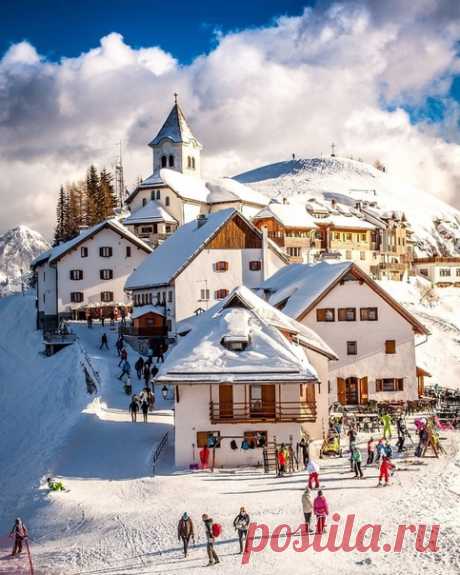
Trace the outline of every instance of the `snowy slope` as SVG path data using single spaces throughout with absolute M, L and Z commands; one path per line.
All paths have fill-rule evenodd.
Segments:
M 272 198 L 288 197 L 291 202 L 304 204 L 309 198 L 315 198 L 328 203 L 333 199 L 345 206 L 353 206 L 357 200 L 377 203 L 379 212 L 395 211 L 404 212 L 418 240 L 417 252 L 420 256 L 434 254 L 460 254 L 460 212 L 437 198 L 402 182 L 392 175 L 383 172 L 366 163 L 345 158 L 329 157 L 325 158 L 300 159 L 276 163 L 243 173 L 234 177 L 238 182 L 246 184 Z
M 0 236 L 0 296 L 21 290 L 21 268 L 23 271 L 24 276 L 30 275 L 30 263 L 41 253 L 47 250 L 50 246 L 41 234 L 23 225 L 19 225 Z

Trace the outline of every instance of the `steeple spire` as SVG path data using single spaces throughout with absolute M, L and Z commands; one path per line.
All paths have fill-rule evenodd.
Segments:
M 148 145 L 152 147 L 159 144 L 164 139 L 168 139 L 175 143 L 193 143 L 201 148 L 201 145 L 192 132 L 178 103 L 178 94 L 174 92 L 174 104 L 165 122 L 157 135 Z

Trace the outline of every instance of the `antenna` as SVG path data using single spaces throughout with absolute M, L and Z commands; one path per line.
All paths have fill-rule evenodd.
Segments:
M 334 142 L 331 145 L 331 157 L 335 157 L 336 156 L 335 151 L 336 146 Z
M 115 167 L 115 190 L 117 198 L 119 203 L 119 207 L 122 208 L 125 200 L 125 196 L 124 177 L 123 173 L 122 152 L 122 142 L 120 139 L 119 144 L 119 155 Z

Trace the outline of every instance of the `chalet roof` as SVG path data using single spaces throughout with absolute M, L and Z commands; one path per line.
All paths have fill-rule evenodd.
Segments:
M 194 319 L 191 331 L 181 339 L 162 365 L 156 379 L 158 383 L 222 383 L 235 382 L 258 383 L 262 382 L 285 383 L 313 382 L 318 380 L 318 375 L 309 361 L 302 347 L 302 337 L 312 338 L 319 346 L 319 342 L 336 357 L 318 336 L 293 320 L 271 306 L 245 287 L 238 287 L 226 299 Z M 233 351 L 222 344 L 226 338 L 238 338 L 239 342 L 243 336 L 249 343 L 243 351 Z M 291 335 L 298 336 L 300 343 Z
M 207 203 L 209 191 L 204 181 L 199 176 L 187 175 L 175 170 L 164 168 L 160 170 L 160 177 L 164 183 L 177 193 L 182 198 L 202 203 Z
M 270 218 L 274 218 L 283 226 L 289 228 L 297 228 L 312 229 L 317 228 L 314 218 L 301 206 L 297 205 L 272 203 L 264 208 L 254 216 L 254 219 Z
M 317 224 L 330 225 L 334 228 L 341 229 L 355 229 L 372 230 L 376 229 L 376 226 L 366 220 L 353 215 L 336 214 L 332 214 L 325 218 L 316 218 L 315 220 Z
M 137 224 L 161 222 L 177 224 L 177 221 L 159 202 L 152 200 L 128 216 L 123 222 L 124 226 L 129 225 Z
M 39 265 L 49 260 L 49 258 L 52 252 L 52 247 L 44 252 L 43 252 L 31 261 L 30 268 L 33 269 Z
M 346 276 L 351 273 L 361 281 L 365 283 L 391 306 L 411 324 L 416 332 L 425 335 L 429 334 L 427 328 L 422 324 L 405 308 L 394 299 L 391 295 L 372 279 L 358 266 L 352 262 L 340 262 L 336 263 L 323 262 L 316 264 L 292 264 L 281 269 L 259 286 L 258 290 L 268 295 L 268 301 L 275 306 L 281 306 L 284 313 L 300 321 Z
M 137 319 L 147 314 L 151 313 L 159 315 L 165 317 L 166 314 L 164 305 L 155 305 L 150 304 L 142 306 L 137 306 L 133 308 L 133 312 L 131 314 L 131 319 Z
M 58 260 L 71 250 L 75 248 L 86 240 L 92 237 L 104 229 L 108 228 L 121 235 L 138 247 L 149 253 L 152 251 L 152 248 L 131 232 L 116 219 L 107 219 L 83 231 L 76 237 L 53 248 L 52 249 L 49 255 L 49 262 L 51 263 Z
M 194 136 L 178 103 L 176 102 L 172 108 L 166 120 L 157 135 L 148 145 L 152 147 L 159 144 L 164 139 L 168 139 L 175 143 L 186 143 L 195 142 L 197 145 L 202 146 Z
M 212 180 L 206 182 L 206 185 L 209 191 L 207 202 L 210 204 L 230 202 L 240 201 L 258 206 L 265 206 L 269 204 L 269 199 L 261 193 L 231 178 L 225 177 Z
M 151 253 L 129 277 L 125 285 L 125 289 L 129 290 L 169 284 L 201 251 L 223 226 L 234 217 L 242 218 L 260 238 L 262 234 L 236 210 L 231 208 L 206 215 L 200 226 L 197 219 L 182 225 L 163 243 Z M 276 252 L 280 257 L 286 258 L 270 241 L 269 248 Z

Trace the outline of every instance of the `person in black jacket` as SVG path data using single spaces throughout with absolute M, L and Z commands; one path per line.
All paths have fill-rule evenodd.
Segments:
M 151 376 L 151 370 L 150 365 L 148 362 L 144 362 L 143 370 L 143 374 L 145 385 L 145 387 L 148 387 L 149 385 L 150 380 Z
M 139 410 L 139 406 L 134 396 L 133 396 L 132 400 L 129 406 L 129 410 L 131 414 L 132 420 L 132 422 L 136 422 L 137 420 L 137 414 Z
M 103 349 L 104 347 L 107 349 L 109 349 L 108 344 L 108 339 L 106 333 L 103 333 L 101 337 L 101 340 L 100 349 Z
M 14 538 L 14 546 L 12 552 L 12 556 L 22 553 L 22 548 L 23 542 L 28 536 L 28 532 L 26 527 L 20 518 L 17 518 L 13 527 L 10 533 L 10 537 Z
M 139 357 L 135 363 L 135 367 L 138 379 L 141 379 L 143 374 L 144 364 L 144 360 L 142 356 L 139 356 Z
M 148 415 L 149 405 L 147 399 L 144 399 L 141 404 L 141 409 L 143 416 L 143 421 L 146 422 L 148 421 Z
M 183 514 L 178 524 L 178 540 L 183 542 L 184 553 L 184 557 L 187 557 L 188 547 L 191 538 L 195 545 L 195 541 L 194 528 L 193 523 L 190 517 L 187 513 L 183 513 Z
M 220 563 L 220 561 L 214 548 L 214 544 L 215 540 L 212 529 L 213 521 L 207 514 L 203 514 L 202 519 L 205 527 L 205 531 L 207 543 L 207 552 L 209 561 L 208 565 L 212 565 Z
M 247 541 L 247 533 L 250 521 L 250 518 L 244 507 L 241 507 L 239 514 L 234 518 L 233 525 L 238 534 L 240 549 L 240 554 L 243 553 L 244 546 L 242 541 Z

